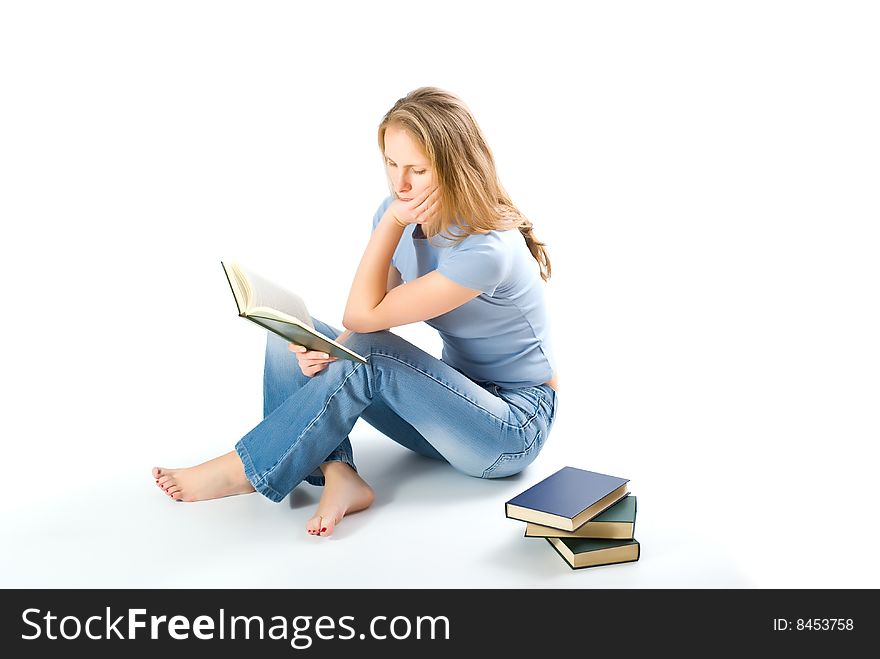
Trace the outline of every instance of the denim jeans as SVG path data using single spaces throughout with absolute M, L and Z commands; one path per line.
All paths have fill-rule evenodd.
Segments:
M 356 469 L 348 434 L 359 417 L 401 445 L 426 456 L 445 461 L 462 473 L 481 478 L 498 478 L 518 473 L 535 459 L 546 440 L 556 414 L 557 393 L 546 384 L 512 389 L 475 383 L 460 372 L 389 331 L 349 335 L 344 345 L 367 358 L 367 365 L 339 359 L 311 378 L 303 375 L 286 341 L 270 333 L 267 342 L 264 377 L 264 419 L 234 446 L 244 465 L 246 476 L 257 492 L 278 503 L 303 480 L 315 485 L 324 484 L 319 465 L 337 459 Z M 341 331 L 314 319 L 316 330 L 335 338 Z

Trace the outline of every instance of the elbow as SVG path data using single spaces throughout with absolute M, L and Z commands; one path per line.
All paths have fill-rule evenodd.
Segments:
M 342 324 L 345 329 L 354 332 L 358 332 L 359 322 L 359 314 L 350 300 L 343 312 Z
M 346 312 L 343 317 L 342 323 L 345 329 L 355 333 L 369 333 L 389 329 L 389 326 L 382 324 L 379 318 L 376 314 L 362 313 L 358 314 Z
M 363 320 L 354 314 L 346 312 L 343 317 L 342 323 L 344 328 L 352 332 L 359 333 L 369 332 L 370 330 L 365 329 L 366 325 Z
M 382 325 L 385 321 L 386 312 L 381 302 L 374 306 L 366 304 L 361 304 L 353 303 L 347 304 L 343 314 L 342 324 L 348 331 L 359 333 L 369 333 L 388 329 L 390 325 Z

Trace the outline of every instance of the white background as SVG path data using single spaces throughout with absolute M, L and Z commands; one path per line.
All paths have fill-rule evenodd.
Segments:
M 878 457 L 880 122 L 878 10 L 869 2 L 441 2 L 175 2 L 5 2 L 0 9 L 0 166 L 3 481 L 1 586 L 363 586 L 880 587 L 875 477 Z M 378 490 L 375 508 L 345 520 L 331 539 L 310 538 L 302 531 L 319 491 L 304 485 L 277 507 L 257 495 L 196 504 L 172 504 L 152 484 L 150 466 L 188 466 L 227 451 L 260 419 L 263 335 L 238 317 L 218 261 L 236 258 L 302 293 L 315 316 L 337 325 L 374 211 L 387 193 L 375 128 L 395 100 L 422 84 L 447 88 L 468 103 L 493 148 L 502 182 L 550 249 L 554 276 L 547 288 L 561 379 L 560 410 L 553 434 L 540 458 L 517 478 L 487 483 L 417 459 L 360 422 L 352 434 L 360 471 Z M 503 517 L 503 501 L 565 464 L 627 477 L 639 501 L 639 563 L 571 572 L 543 541 L 523 539 L 521 525 Z M 440 347 L 430 329 L 409 326 L 400 332 L 437 355 Z

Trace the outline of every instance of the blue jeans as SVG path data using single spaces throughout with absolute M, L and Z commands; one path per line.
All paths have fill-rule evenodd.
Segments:
M 510 388 L 477 384 L 452 367 L 389 331 L 350 335 L 344 345 L 367 358 L 368 365 L 339 359 L 312 378 L 303 375 L 286 341 L 270 333 L 267 344 L 264 377 L 264 419 L 234 446 L 244 465 L 246 476 L 257 492 L 278 503 L 303 480 L 318 486 L 325 483 L 319 465 L 338 459 L 356 469 L 348 434 L 359 417 L 399 444 L 428 457 L 446 461 L 457 470 L 474 477 L 497 478 L 518 473 L 535 459 L 547 438 L 557 411 L 557 393 L 547 385 Z M 313 318 L 317 330 L 334 338 L 340 331 Z

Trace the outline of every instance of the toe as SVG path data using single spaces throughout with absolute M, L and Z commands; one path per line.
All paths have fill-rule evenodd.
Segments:
M 316 535 L 320 532 L 321 517 L 316 515 L 308 521 L 306 525 L 306 532 L 312 535 Z
M 158 479 L 164 474 L 164 470 L 163 469 L 158 467 L 154 467 L 152 470 L 152 474 L 154 478 L 154 479 Z
M 332 532 L 336 523 L 332 517 L 321 517 L 321 524 L 319 532 L 321 536 L 329 536 Z
M 181 491 L 181 490 L 180 486 L 175 483 L 171 483 L 165 490 L 169 495 L 171 495 L 177 492 Z

